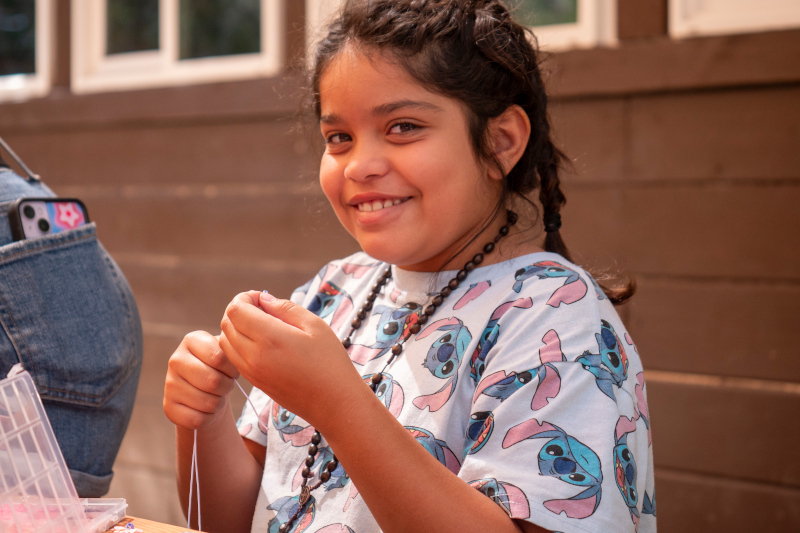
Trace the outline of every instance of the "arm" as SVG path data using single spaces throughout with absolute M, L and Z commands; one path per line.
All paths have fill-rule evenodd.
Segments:
M 167 416 L 176 426 L 177 469 L 179 493 L 184 514 L 188 509 L 194 429 L 197 429 L 197 453 L 204 531 L 249 532 L 263 469 L 263 458 L 261 465 L 238 433 L 228 399 L 237 371 L 223 354 L 215 337 L 205 332 L 188 334 L 170 359 L 165 385 L 164 410 Z M 263 454 L 263 448 L 252 442 L 253 452 Z M 193 527 L 196 527 L 197 508 L 195 495 Z
M 424 524 L 425 529 L 436 531 L 492 531 L 503 532 L 544 531 L 539 528 L 511 520 L 500 507 L 452 473 L 424 449 L 381 403 L 364 383 L 337 338 L 325 323 L 304 309 L 289 302 L 250 295 L 239 295 L 227 309 L 220 344 L 239 370 L 253 383 L 282 405 L 314 425 L 326 438 L 384 532 L 418 530 Z M 266 313 L 254 305 L 259 304 Z

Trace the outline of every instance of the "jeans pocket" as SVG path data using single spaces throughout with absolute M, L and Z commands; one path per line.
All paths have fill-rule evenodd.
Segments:
M 43 399 L 89 406 L 103 405 L 138 367 L 141 350 L 141 326 L 133 297 L 121 273 L 97 240 L 94 223 L 72 230 L 0 246 L 0 322 L 25 368 L 31 373 Z

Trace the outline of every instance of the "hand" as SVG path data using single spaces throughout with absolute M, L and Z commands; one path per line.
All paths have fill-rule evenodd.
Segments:
M 163 407 L 166 415 L 175 425 L 189 429 L 197 429 L 210 426 L 217 418 L 218 414 L 228 406 L 228 396 L 233 387 L 233 380 L 238 377 L 239 373 L 220 348 L 218 338 L 206 332 L 199 331 L 187 334 L 169 360 L 164 393 Z
M 297 414 L 322 431 L 320 424 L 324 425 L 333 413 L 341 411 L 353 399 L 352 392 L 363 390 L 368 391 L 340 341 L 324 321 L 309 311 L 287 300 L 280 300 L 268 294 L 254 292 L 238 294 L 227 308 L 221 324 L 220 346 L 240 372 L 254 385 L 262 390 L 275 401 L 290 411 Z

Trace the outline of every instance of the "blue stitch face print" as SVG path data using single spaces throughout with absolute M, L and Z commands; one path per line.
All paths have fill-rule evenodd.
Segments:
M 490 437 L 494 428 L 494 417 L 492 412 L 476 412 L 471 415 L 467 428 L 465 438 L 464 456 L 476 453 L 484 446 Z
M 304 446 L 309 443 L 314 431 L 313 427 L 307 424 L 304 426 L 294 423 L 296 419 L 296 415 L 273 401 L 271 412 L 271 417 L 273 425 L 280 435 L 284 442 L 289 442 L 294 446 Z
M 320 317 L 324 318 L 335 312 L 341 303 L 345 298 L 350 299 L 348 295 L 333 283 L 327 282 L 323 282 L 319 289 L 308 306 L 308 310 Z
M 354 344 L 347 349 L 354 363 L 362 365 L 371 360 L 381 356 L 388 352 L 390 348 L 400 340 L 406 340 L 411 336 L 410 328 L 413 324 L 417 323 L 422 312 L 422 307 L 415 303 L 411 302 L 398 309 L 385 306 L 376 306 L 373 315 L 381 315 L 376 330 L 376 342 L 369 346 Z
M 408 426 L 406 428 L 419 443 L 432 455 L 441 463 L 454 473 L 457 473 L 460 468 L 460 464 L 457 458 L 449 448 L 445 442 L 435 438 L 433 434 L 426 430 L 421 428 Z
M 599 354 L 592 354 L 588 351 L 576 360 L 581 363 L 584 369 L 592 373 L 595 377 L 598 388 L 611 399 L 616 399 L 613 386 L 620 388 L 627 377 L 629 362 L 625 349 L 609 322 L 601 319 L 601 331 L 595 335 L 599 350 Z
M 546 443 L 542 448 L 538 457 L 539 468 L 542 474 L 559 478 L 563 481 L 578 486 L 595 486 L 603 479 L 599 459 L 593 451 L 576 439 L 567 435 L 560 435 Z
M 278 499 L 267 507 L 267 509 L 277 511 L 276 516 L 271 519 L 268 524 L 268 533 L 278 533 L 281 525 L 289 520 L 294 514 L 299 506 L 299 496 L 286 497 Z M 295 520 L 289 533 L 299 533 L 307 530 L 314 518 L 315 512 L 315 501 L 314 496 L 310 496 L 308 501 L 299 515 Z
M 499 318 L 489 322 L 482 333 L 480 340 L 473 353 L 470 363 L 470 376 L 476 384 L 479 381 L 485 369 L 486 356 L 495 344 L 500 332 L 500 328 L 498 323 Z
M 559 307 L 562 303 L 571 304 L 583 298 L 588 290 L 586 284 L 577 272 L 559 263 L 551 261 L 541 261 L 520 269 L 515 274 L 516 281 L 513 286 L 513 290 L 519 294 L 526 280 L 535 277 L 541 280 L 551 278 L 565 278 L 564 284 L 554 291 L 546 303 L 553 307 Z
M 627 442 L 628 435 L 636 430 L 636 420 L 621 416 L 615 428 L 615 445 L 613 452 L 616 484 L 631 514 L 632 521 L 638 526 L 639 518 L 639 513 L 637 506 L 639 498 L 636 488 L 637 474 L 637 468 L 634 455 L 629 448 Z
M 547 422 L 540 422 L 534 418 L 512 427 L 504 438 L 502 446 L 508 448 L 528 439 L 549 439 L 541 448 L 537 456 L 539 469 L 542 475 L 553 477 L 572 485 L 585 488 L 582 492 L 568 499 L 544 501 L 544 506 L 552 512 L 558 514 L 565 512 L 569 518 L 585 518 L 593 514 L 600 502 L 602 481 L 603 479 L 600 460 L 596 453 L 580 441 L 564 432 L 561 428 Z
M 487 355 L 497 342 L 500 332 L 500 328 L 499 321 L 511 308 L 519 308 L 526 309 L 532 307 L 532 302 L 531 298 L 520 298 L 519 300 L 506 302 L 497 307 L 492 314 L 490 319 L 480 336 L 479 341 L 471 357 L 470 364 L 470 376 L 476 384 L 480 381 L 482 375 L 485 369 Z
M 517 519 L 524 519 L 530 517 L 530 512 L 526 496 L 518 487 L 509 483 L 501 482 L 493 478 L 487 478 L 470 482 L 469 485 L 484 494 L 497 504 L 511 517 Z
M 403 388 L 394 380 L 389 373 L 381 373 L 382 379 L 375 391 L 376 396 L 395 417 L 399 416 L 403 406 L 404 398 Z M 361 377 L 366 383 L 370 384 L 374 374 L 368 374 Z
M 484 389 L 482 393 L 488 396 L 500 399 L 502 401 L 509 398 L 513 393 L 517 391 L 532 380 L 533 376 L 537 374 L 538 370 L 536 368 L 518 373 L 512 372 L 500 380 Z
M 550 261 L 542 261 L 522 268 L 516 271 L 515 276 L 516 281 L 513 287 L 514 292 L 519 293 L 523 285 L 526 280 L 535 276 L 539 279 L 556 278 L 568 278 L 565 284 L 573 282 L 577 280 L 580 276 L 576 272 L 556 262 Z
M 441 408 L 451 396 L 456 387 L 459 367 L 472 337 L 469 331 L 459 319 L 453 318 L 439 320 L 429 325 L 417 335 L 416 340 L 419 341 L 434 332 L 445 332 L 430 346 L 423 364 L 434 377 L 447 380 L 440 390 L 430 395 L 422 395 L 414 399 L 413 404 L 421 409 L 428 408 L 433 412 Z

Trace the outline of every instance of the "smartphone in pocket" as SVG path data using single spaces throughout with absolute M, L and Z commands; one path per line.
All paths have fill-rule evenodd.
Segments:
M 19 198 L 12 203 L 9 209 L 8 216 L 13 240 L 16 241 L 38 237 L 73 229 L 85 224 L 89 223 L 88 211 L 82 201 L 74 198 Z

